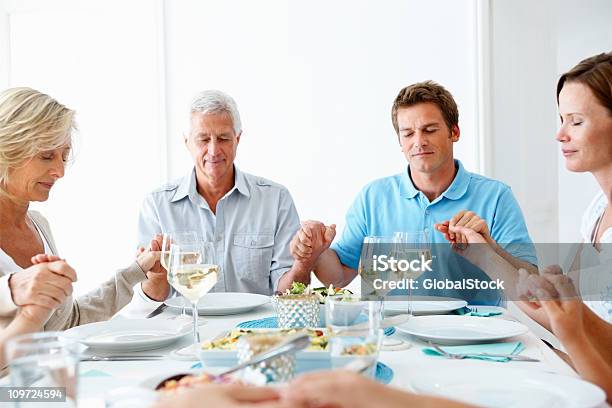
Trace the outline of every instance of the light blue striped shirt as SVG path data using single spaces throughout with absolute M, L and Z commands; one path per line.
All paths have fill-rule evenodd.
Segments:
M 213 287 L 212 292 L 245 292 L 269 295 L 275 291 L 282 275 L 292 267 L 294 261 L 289 250 L 290 242 L 300 227 L 298 214 L 289 191 L 283 186 L 260 177 L 244 173 L 235 166 L 235 186 L 217 203 L 216 214 L 212 212 L 207 202 L 197 191 L 195 168 L 187 176 L 163 186 L 147 195 L 140 212 L 138 226 L 138 242 L 145 247 L 156 233 L 196 230 L 204 240 L 215 242 L 221 272 L 218 283 Z

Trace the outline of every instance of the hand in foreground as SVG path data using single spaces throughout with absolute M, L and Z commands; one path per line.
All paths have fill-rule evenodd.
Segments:
M 210 384 L 196 387 L 183 393 L 162 399 L 154 408 L 166 408 L 183 407 L 187 408 L 210 407 L 238 408 L 243 407 L 274 408 L 278 408 L 301 407 L 301 405 L 291 405 L 285 401 L 281 401 L 278 390 L 266 387 L 257 387 L 233 384 L 215 385 Z
M 427 396 L 422 396 L 402 391 L 380 384 L 361 375 L 352 372 L 341 370 L 335 370 L 331 372 L 323 372 L 310 373 L 302 375 L 286 386 L 283 393 L 284 399 L 298 406 L 302 405 L 311 408 L 367 408 L 371 407 L 400 408 L 410 407 L 447 408 L 457 408 L 468 407 L 463 404 Z
M 331 245 L 336 233 L 335 224 L 327 226 L 318 221 L 307 220 L 301 223 L 301 228 L 291 241 L 290 248 L 291 253 L 295 260 L 304 264 L 312 268 L 321 254 Z

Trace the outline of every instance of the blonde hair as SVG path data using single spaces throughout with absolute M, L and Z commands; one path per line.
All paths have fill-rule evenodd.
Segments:
M 75 112 L 61 104 L 51 97 L 33 89 L 25 87 L 9 88 L 0 93 L 0 194 L 7 195 L 6 186 L 9 170 L 19 166 L 41 152 L 57 149 L 63 146 L 72 146 L 72 133 L 76 128 L 74 121 Z

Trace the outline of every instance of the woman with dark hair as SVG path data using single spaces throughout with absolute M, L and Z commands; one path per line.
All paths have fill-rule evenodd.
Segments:
M 595 177 L 601 189 L 587 210 L 582 221 L 583 243 L 572 264 L 565 272 L 557 265 L 547 267 L 539 274 L 529 274 L 524 270 L 519 270 L 519 282 L 515 296 L 522 300 L 516 303 L 527 315 L 548 330 L 554 333 L 564 346 L 574 367 L 583 378 L 602 387 L 607 392 L 608 402 L 612 401 L 612 275 L 612 195 L 612 53 L 604 53 L 585 59 L 559 78 L 557 88 L 557 95 L 561 126 L 555 138 L 560 142 L 567 169 L 574 172 L 589 172 Z M 457 249 L 468 259 L 485 270 L 512 269 L 512 265 L 499 259 L 493 262 L 494 255 L 487 245 L 479 245 L 475 251 L 468 248 Z M 485 237 L 472 228 L 452 227 L 452 231 L 463 236 L 461 242 L 472 244 L 486 244 Z

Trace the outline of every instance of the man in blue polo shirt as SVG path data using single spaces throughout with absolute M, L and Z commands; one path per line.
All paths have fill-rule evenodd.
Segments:
M 356 277 L 363 240 L 367 236 L 391 236 L 398 231 L 425 231 L 437 254 L 436 269 L 427 277 L 457 282 L 466 279 L 490 280 L 489 276 L 450 249 L 448 242 L 461 243 L 462 238 L 453 233 L 453 226 L 476 226 L 498 253 L 516 267 L 534 271 L 537 260 L 520 208 L 509 187 L 503 183 L 466 171 L 459 160 L 453 158 L 453 144 L 459 141 L 458 110 L 452 95 L 440 85 L 430 80 L 408 86 L 400 91 L 392 107 L 392 120 L 403 152 L 409 164 L 406 170 L 399 174 L 373 181 L 363 188 L 348 211 L 345 228 L 339 240 L 329 247 L 335 233 L 335 226 L 327 226 L 315 221 L 305 222 L 292 241 L 292 254 L 296 260 L 309 263 L 318 278 L 326 285 L 345 286 Z M 500 304 L 503 293 L 495 290 L 427 290 L 421 288 L 415 293 L 460 297 L 474 304 Z

